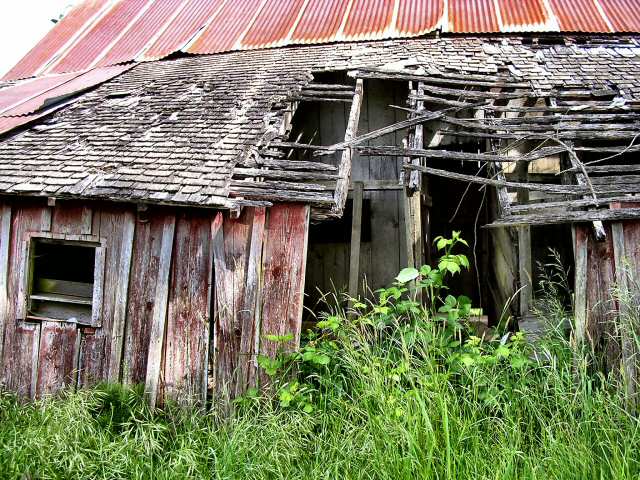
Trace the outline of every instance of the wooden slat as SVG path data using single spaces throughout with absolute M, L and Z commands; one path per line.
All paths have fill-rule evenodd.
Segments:
M 155 301 L 151 326 L 146 378 L 145 383 L 145 392 L 151 407 L 156 405 L 159 387 L 163 345 L 166 328 L 166 324 L 170 269 L 175 228 L 175 216 L 167 216 L 163 225 L 162 240 L 160 252 L 157 283 L 155 293 Z
M 111 359 L 108 372 L 107 377 L 110 382 L 115 382 L 120 380 L 126 320 L 127 304 L 128 298 L 135 229 L 135 216 L 133 212 L 126 212 L 123 217 L 122 238 L 120 244 L 120 261 L 118 269 L 118 276 L 119 280 L 115 287 L 116 293 L 113 319 L 111 327 Z
M 263 267 L 263 286 L 261 335 L 260 354 L 273 356 L 281 346 L 287 349 L 295 349 L 299 346 L 301 327 L 309 220 L 309 206 L 280 204 L 269 209 L 265 237 Z M 286 345 L 279 345 L 266 339 L 265 335 L 281 335 L 292 334 L 294 339 Z
M 126 323 L 122 369 L 122 381 L 127 384 L 141 383 L 145 381 L 150 338 L 158 279 L 163 228 L 167 214 L 163 212 L 150 211 L 146 222 L 138 222 L 135 231 L 126 318 Z
M 350 250 L 349 277 L 349 285 L 348 290 L 350 298 L 357 298 L 358 296 L 360 273 L 360 250 L 361 244 L 362 222 L 363 192 L 363 182 L 354 182 L 353 187 L 353 207 L 351 231 Z
M 577 345 L 582 345 L 586 338 L 587 308 L 587 286 L 588 266 L 587 237 L 588 233 L 584 227 L 574 227 L 575 235 L 575 297 L 574 304 L 575 328 L 574 337 Z
M 640 208 L 626 208 L 619 210 L 602 210 L 580 211 L 552 212 L 539 214 L 521 215 L 513 215 L 486 225 L 487 228 L 508 227 L 513 227 L 523 225 L 546 225 L 566 223 L 579 223 L 599 221 L 612 221 L 640 219 Z
M 42 321 L 38 360 L 38 376 L 36 390 L 36 397 L 54 394 L 63 389 L 75 387 L 75 377 L 78 364 L 76 345 L 78 332 L 75 324 Z
M 208 291 L 204 287 L 209 281 L 212 266 L 211 243 L 211 218 L 209 213 L 185 212 L 178 217 L 176 222 L 173 258 L 169 283 L 168 308 L 166 327 L 163 373 L 165 397 L 175 400 L 182 404 L 203 403 L 206 399 L 206 388 L 203 392 L 203 379 L 207 368 L 207 353 L 209 345 Z
M 347 198 L 351 175 L 353 152 L 348 147 L 354 139 L 357 134 L 363 96 L 363 80 L 357 79 L 356 85 L 343 143 L 335 146 L 335 151 L 342 148 L 346 148 L 342 153 L 338 169 L 338 180 L 334 194 L 334 204 L 332 208 L 332 213 L 341 215 Z
M 7 288 L 9 268 L 9 252 L 11 229 L 11 207 L 5 203 L 0 210 L 0 372 L 2 365 L 5 325 L 8 316 L 9 308 L 8 290 Z

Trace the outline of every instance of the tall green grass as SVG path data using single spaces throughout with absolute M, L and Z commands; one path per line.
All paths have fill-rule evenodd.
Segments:
M 459 324 L 455 313 L 441 318 L 405 299 L 401 282 L 379 295 L 378 303 L 354 305 L 359 313 L 347 315 L 337 307 L 322 317 L 322 333 L 313 333 L 300 353 L 280 356 L 272 366 L 272 395 L 262 397 L 252 392 L 236 402 L 232 414 L 214 404 L 208 411 L 170 407 L 153 412 L 146 406 L 141 389 L 108 385 L 24 405 L 9 394 L 0 394 L 0 479 L 70 478 L 343 479 L 640 479 L 640 422 L 625 410 L 625 397 L 615 380 L 575 369 L 575 353 L 560 328 L 532 347 L 519 334 L 490 340 L 476 338 Z M 549 297 L 541 305 L 539 314 L 556 325 L 567 315 L 562 303 Z

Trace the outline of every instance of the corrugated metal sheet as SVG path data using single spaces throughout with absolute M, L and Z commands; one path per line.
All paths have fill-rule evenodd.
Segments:
M 91 21 L 107 0 L 90 0 L 74 10 L 3 79 L 8 80 L 36 74 L 41 66 L 57 59 L 64 44 L 74 37 L 74 31 L 80 32 L 58 62 L 49 71 L 60 72 L 83 70 L 95 64 L 106 65 L 134 60 L 156 60 L 181 50 L 196 54 L 216 53 L 238 49 L 267 47 L 299 43 L 312 43 L 416 36 L 440 27 L 445 31 L 459 33 L 490 33 L 535 31 L 620 32 L 640 31 L 640 2 L 636 0 L 328 0 L 110 0 L 113 5 L 96 21 Z
M 141 56 L 140 60 L 156 60 L 167 56 L 183 48 L 194 36 L 200 29 L 204 27 L 211 18 L 222 5 L 224 0 L 189 0 L 186 4 L 175 18 L 168 26 L 154 44 Z M 226 21 L 222 17 L 221 21 Z
M 80 93 L 106 81 L 131 68 L 132 64 L 118 65 L 93 69 L 85 73 L 61 75 L 57 77 L 71 77 L 64 81 L 36 96 L 28 99 L 10 109 L 3 111 L 0 116 L 22 116 L 30 114 L 40 109 L 45 107 L 55 99 L 60 99 Z
M 500 29 L 496 12 L 494 0 L 449 0 L 448 5 L 448 31 L 458 33 L 480 33 L 499 32 Z
M 25 78 L 34 75 L 37 71 L 54 57 L 62 47 L 78 33 L 87 27 L 87 24 L 98 15 L 107 4 L 107 0 L 89 0 L 79 4 L 74 8 L 46 34 L 44 38 L 19 61 L 4 77 L 4 79 L 14 79 Z
M 636 32 L 640 31 L 640 7 L 639 2 L 632 0 L 598 0 L 614 31 L 627 32 Z
M 432 31 L 436 29 L 442 17 L 444 10 L 444 0 L 400 0 L 396 25 L 397 32 L 401 35 L 417 35 Z
M 242 40 L 242 46 L 248 48 L 255 48 L 273 46 L 281 44 L 289 37 L 289 33 L 293 27 L 300 13 L 305 0 L 267 0 L 255 19 L 253 23 Z
M 390 28 L 395 4 L 394 0 L 353 0 L 353 2 L 344 27 L 343 35 L 345 39 L 353 40 L 366 39 L 377 39 L 383 37 L 386 30 Z
M 218 19 L 224 19 L 224 21 L 212 21 L 185 51 L 192 53 L 217 53 L 233 49 L 243 33 L 246 31 L 250 21 L 254 18 L 256 13 L 263 0 L 246 0 L 239 3 L 233 0 L 228 0 L 218 14 Z
M 542 30 L 557 29 L 550 25 L 551 19 L 543 0 L 498 0 L 498 6 L 501 16 L 503 31 L 521 31 Z
M 304 12 L 297 25 L 291 39 L 294 43 L 314 43 L 330 41 L 336 38 L 336 35 L 344 19 L 350 0 L 309 0 Z
M 129 24 L 147 4 L 149 0 L 121 0 L 84 35 L 70 49 L 48 72 L 58 73 L 88 69 L 103 53 L 105 49 L 123 33 Z
M 77 76 L 79 73 L 70 73 L 68 74 L 46 76 L 24 81 L 4 89 L 0 93 L 0 115 L 8 111 L 20 104 L 26 101 L 52 89 L 64 83 Z
M 169 20 L 184 0 L 156 0 L 144 14 L 133 23 L 125 35 L 118 41 L 113 46 L 97 64 L 99 66 L 108 65 L 112 65 L 116 63 L 129 61 L 135 58 Z
M 564 31 L 587 32 L 609 32 L 610 30 L 606 21 L 601 14 L 594 0 L 549 0 L 551 6 L 554 12 L 561 30 Z M 638 10 L 638 5 L 635 9 Z
M 54 112 L 72 101 L 71 97 L 102 83 L 116 76 L 133 67 L 132 64 L 93 69 L 88 72 L 42 77 L 33 81 L 28 81 L 13 87 L 8 87 L 2 90 L 3 95 L 0 95 L 0 102 L 6 102 L 4 93 L 13 88 L 21 88 L 23 94 L 28 94 L 29 85 L 38 82 L 42 88 L 47 83 L 54 86 L 36 95 L 24 96 L 23 101 L 8 109 L 4 108 L 0 116 L 0 134 L 6 133 L 20 126 L 25 125 L 37 119 Z

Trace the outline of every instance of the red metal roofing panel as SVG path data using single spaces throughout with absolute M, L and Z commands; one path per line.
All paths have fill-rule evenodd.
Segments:
M 611 24 L 615 31 L 622 32 L 640 32 L 640 2 L 632 0 L 598 0 L 601 6 Z
M 242 40 L 242 46 L 251 48 L 271 46 L 281 44 L 286 40 L 300 13 L 305 0 L 267 0 L 263 8 L 261 9 L 251 27 Z
M 78 73 L 70 73 L 70 74 L 46 76 L 24 81 L 12 86 L 0 90 L 0 114 L 22 103 L 72 79 L 78 75 Z
M 502 20 L 503 30 L 512 31 L 519 31 L 532 26 L 542 26 L 547 25 L 550 19 L 546 8 L 545 8 L 543 0 L 498 0 L 498 4 Z
M 203 54 L 216 53 L 231 50 L 248 27 L 249 23 L 256 13 L 261 4 L 261 0 L 245 0 L 239 3 L 233 0 L 229 0 L 222 8 L 214 21 L 210 23 L 190 46 L 186 50 L 187 52 Z
M 126 29 L 129 24 L 141 11 L 147 4 L 149 0 L 121 0 L 104 16 L 81 38 L 75 43 L 67 53 L 50 71 L 54 73 L 83 70 L 89 68 L 92 64 L 115 39 Z
M 444 10 L 444 0 L 399 0 L 398 16 L 396 23 L 396 28 L 399 34 L 414 35 L 421 34 L 435 30 L 442 17 Z
M 499 32 L 500 30 L 493 0 L 449 0 L 449 10 L 448 15 L 449 27 L 449 31 L 463 33 L 472 33 Z
M 52 88 L 22 103 L 15 107 L 1 113 L 0 116 L 4 117 L 9 116 L 22 116 L 30 114 L 42 108 L 46 105 L 48 100 L 65 98 L 79 93 L 111 79 L 112 78 L 133 67 L 133 63 L 126 65 L 119 65 L 94 69 L 82 74 L 70 74 L 59 76 L 62 77 L 72 75 L 71 79 Z
M 156 0 L 144 14 L 133 23 L 126 34 L 121 38 L 116 43 L 97 64 L 98 66 L 107 65 L 111 65 L 122 62 L 130 61 L 135 58 L 160 30 L 177 10 L 184 0 Z
M 194 36 L 211 18 L 220 8 L 225 0 L 188 0 L 184 7 L 157 40 L 141 57 L 142 60 L 155 60 L 163 58 L 183 48 Z M 231 4 L 235 1 L 231 0 Z
M 352 6 L 345 24 L 343 34 L 345 38 L 352 39 L 369 39 L 382 38 L 386 29 L 390 26 L 392 20 L 395 0 L 353 0 Z
M 75 7 L 46 34 L 44 38 L 21 59 L 3 78 L 3 80 L 25 78 L 36 74 L 38 69 L 43 66 L 54 57 L 59 50 L 78 32 L 85 28 L 87 24 L 94 16 L 98 14 L 107 2 L 107 0 L 88 0 L 79 4 Z
M 299 22 L 292 36 L 292 42 L 301 43 L 311 43 L 327 41 L 333 41 L 340 27 L 346 13 L 346 10 L 349 4 L 349 0 L 310 0 L 307 5 Z
M 593 0 L 548 0 L 558 21 L 561 31 L 594 32 L 608 32 L 610 31 L 605 20 L 602 16 Z

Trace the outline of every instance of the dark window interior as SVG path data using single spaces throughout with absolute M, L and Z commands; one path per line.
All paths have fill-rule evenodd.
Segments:
M 39 239 L 33 241 L 31 251 L 31 276 L 29 304 L 29 316 L 34 317 L 86 324 L 90 324 L 92 319 L 92 304 L 95 263 L 95 247 L 78 243 L 64 243 Z
M 345 205 L 344 214 L 341 218 L 325 221 L 321 224 L 311 225 L 309 235 L 309 242 L 313 244 L 340 243 L 349 243 L 351 240 L 351 233 L 353 214 L 353 201 L 349 198 Z M 365 243 L 371 241 L 371 203 L 369 199 L 363 199 L 362 210 L 361 242 Z

